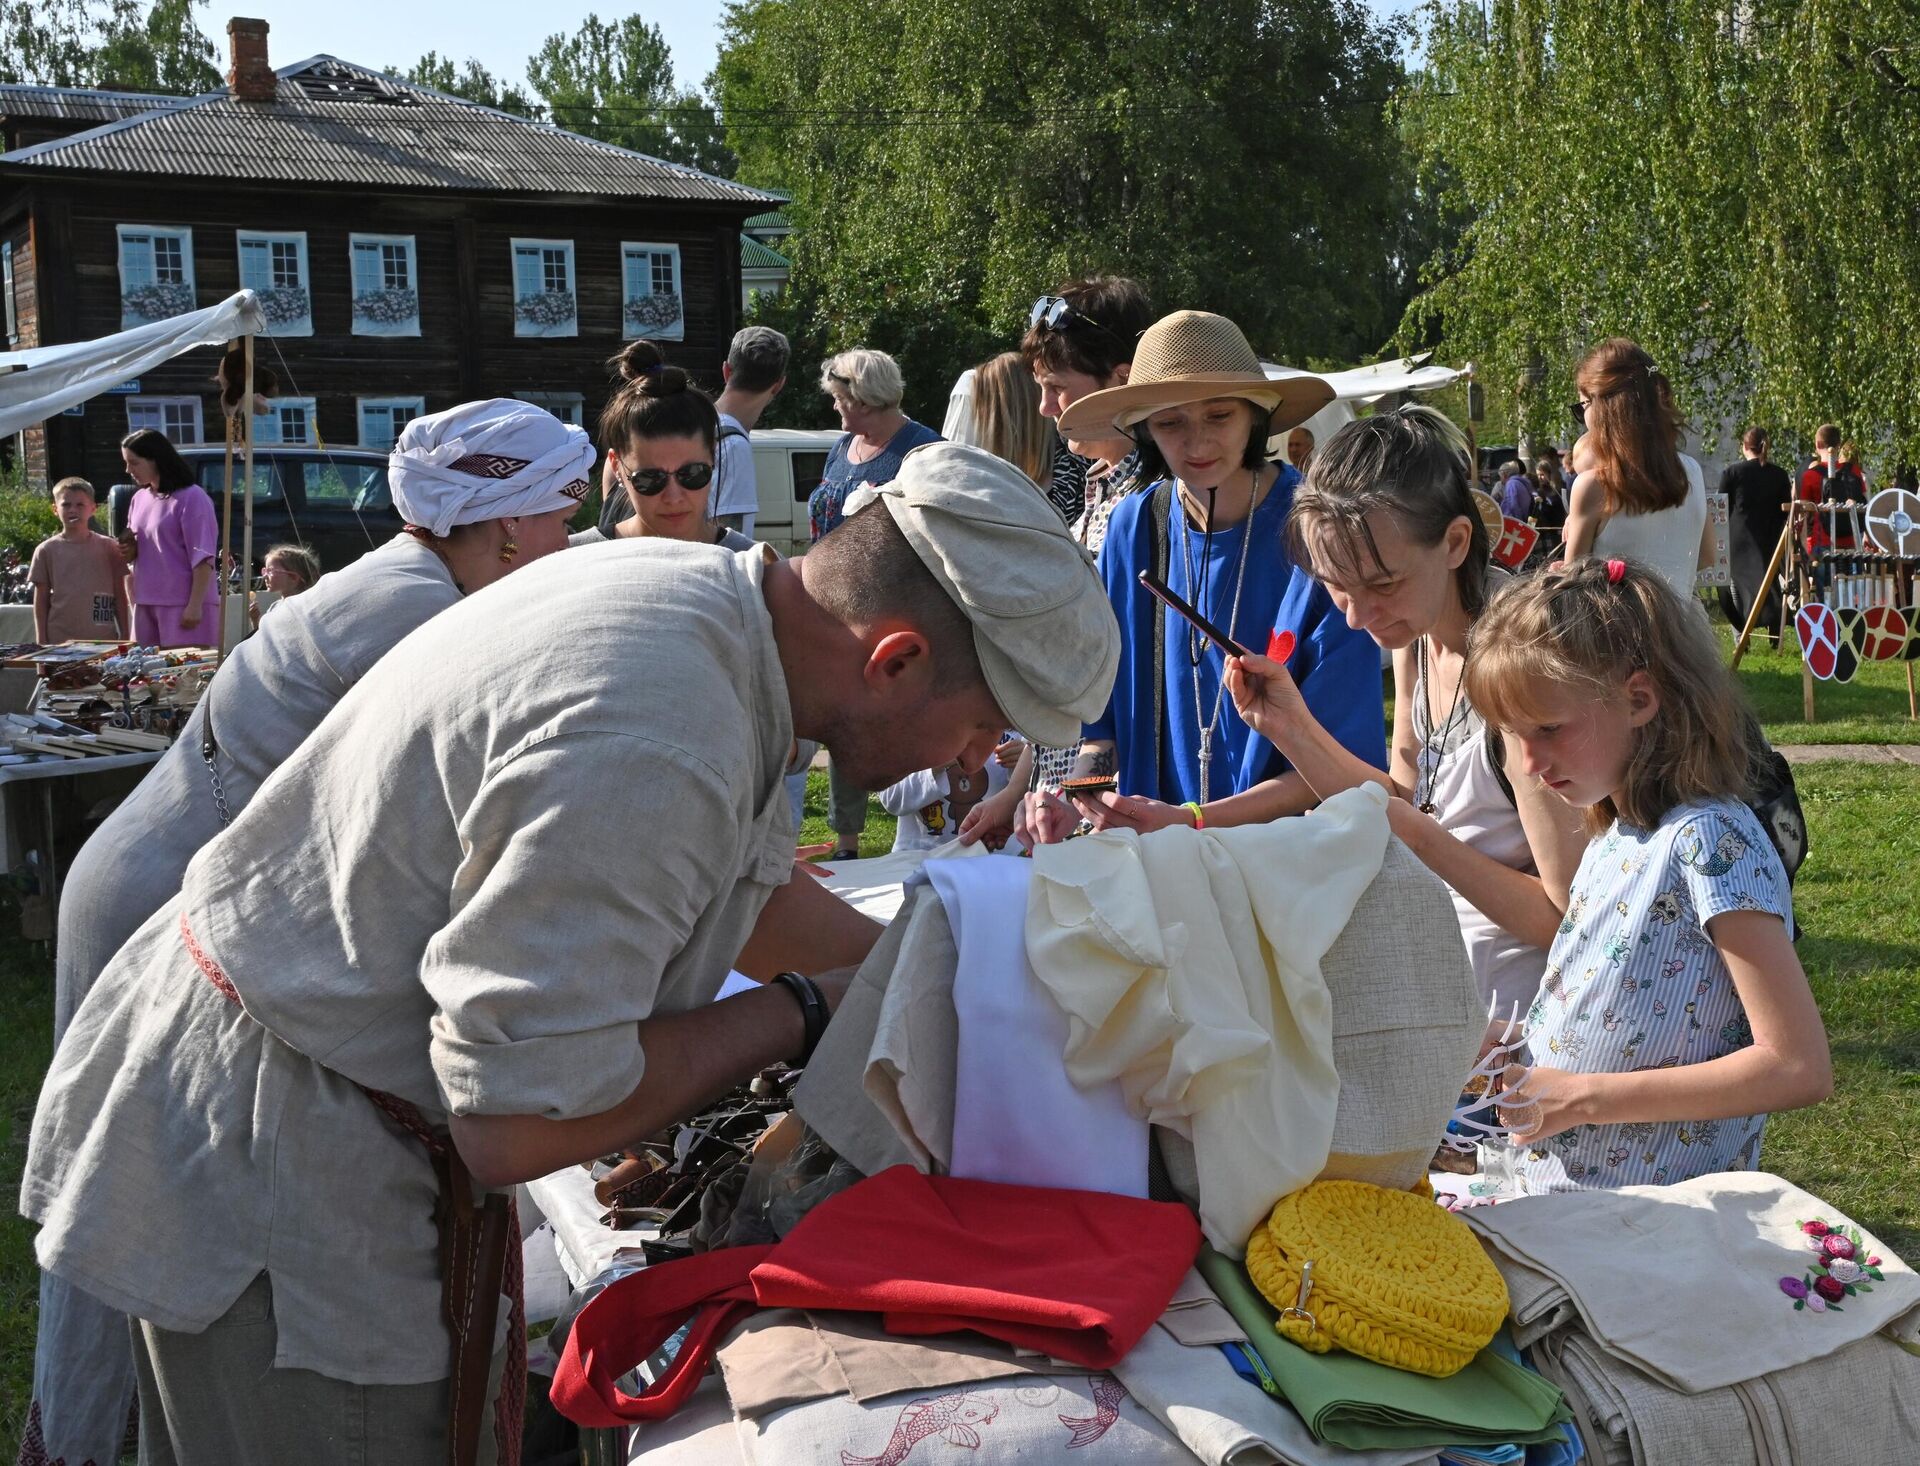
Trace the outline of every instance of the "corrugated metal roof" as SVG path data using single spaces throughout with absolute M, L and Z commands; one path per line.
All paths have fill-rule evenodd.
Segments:
M 775 210 L 750 216 L 743 224 L 743 228 L 754 230 L 778 231 L 791 229 L 791 223 L 788 217 L 783 211 Z
M 469 102 L 323 55 L 278 71 L 278 98 L 272 103 L 240 103 L 223 91 L 0 156 L 0 168 L 48 169 L 239 182 L 356 185 L 540 195 L 587 194 L 610 198 L 746 204 L 764 208 L 774 196 L 711 175 Z
M 101 123 L 115 121 L 157 109 L 176 108 L 189 104 L 192 98 L 94 89 L 23 84 L 0 84 L 0 116 L 16 119 L 50 119 Z
M 791 269 L 791 263 L 787 258 L 750 236 L 743 234 L 741 238 L 741 263 L 744 268 L 771 269 Z

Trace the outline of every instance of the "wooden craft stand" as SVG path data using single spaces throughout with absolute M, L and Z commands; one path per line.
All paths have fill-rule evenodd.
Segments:
M 1786 563 L 1797 592 L 1797 606 L 1812 605 L 1812 560 L 1805 546 L 1804 526 L 1818 518 L 1821 504 L 1797 500 L 1785 506 L 1788 517 L 1734 649 L 1731 665 L 1737 671 L 1769 595 Z M 1803 654 L 1802 658 L 1803 722 L 1817 722 L 1814 685 L 1816 680 Z M 1915 661 L 1903 658 L 1909 705 L 1909 720 L 1920 720 L 1920 699 L 1917 695 Z M 1790 627 L 1787 596 L 1779 595 L 1780 613 L 1779 643 L 1784 644 Z M 1897 556 L 1885 557 L 1901 574 L 1913 561 Z M 1910 631 L 1910 635 L 1920 635 L 1920 627 Z

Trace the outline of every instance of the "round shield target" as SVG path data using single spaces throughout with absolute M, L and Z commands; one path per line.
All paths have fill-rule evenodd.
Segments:
M 1899 659 L 1906 650 L 1911 633 L 1911 625 L 1904 611 L 1892 606 L 1883 605 L 1865 608 L 1860 613 L 1853 637 L 1859 656 L 1868 661 L 1887 661 Z
M 1866 529 L 1875 546 L 1884 553 L 1908 558 L 1920 557 L 1920 495 L 1906 489 L 1892 488 L 1874 494 L 1866 506 Z
M 1831 680 L 1837 672 L 1843 643 L 1837 619 L 1832 609 L 1822 604 L 1811 604 L 1801 608 L 1794 619 L 1803 657 L 1811 673 L 1820 680 Z

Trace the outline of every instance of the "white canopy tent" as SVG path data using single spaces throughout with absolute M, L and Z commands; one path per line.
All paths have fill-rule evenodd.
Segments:
M 238 417 L 244 425 L 240 447 L 245 459 L 243 482 L 253 484 L 253 429 L 252 425 L 253 337 L 268 327 L 256 293 L 244 289 L 215 306 L 93 340 L 0 353 L 0 436 L 9 436 L 85 402 L 189 350 L 245 338 L 248 399 Z M 230 434 L 225 496 L 221 519 L 222 563 L 224 567 L 233 488 L 232 453 L 235 447 Z M 253 506 L 251 492 L 244 496 L 243 560 L 251 567 Z M 228 614 L 226 580 L 222 573 L 222 652 L 235 640 L 236 619 Z

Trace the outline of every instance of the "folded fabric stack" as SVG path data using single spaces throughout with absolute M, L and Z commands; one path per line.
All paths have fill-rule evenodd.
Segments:
M 1338 1349 L 1316 1354 L 1280 1336 L 1277 1307 L 1254 1284 L 1245 1267 L 1210 1249 L 1203 1249 L 1197 1267 L 1244 1331 L 1259 1364 L 1253 1373 L 1263 1387 L 1292 1404 L 1316 1440 L 1354 1450 L 1440 1450 L 1458 1446 L 1496 1448 L 1560 1443 L 1564 1438 L 1560 1425 L 1572 1418 L 1556 1387 L 1489 1344 L 1444 1378 L 1415 1373 Z M 1438 1218 L 1454 1220 L 1427 1200 Z
M 1852 1221 L 1797 1187 L 1766 1173 L 1721 1173 L 1673 1185 L 1550 1194 L 1460 1214 L 1481 1237 L 1510 1289 L 1516 1337 L 1542 1372 L 1566 1392 L 1589 1455 L 1607 1466 L 1778 1466 L 1825 1460 L 1863 1466 L 1912 1466 L 1920 1449 L 1920 1276 Z

